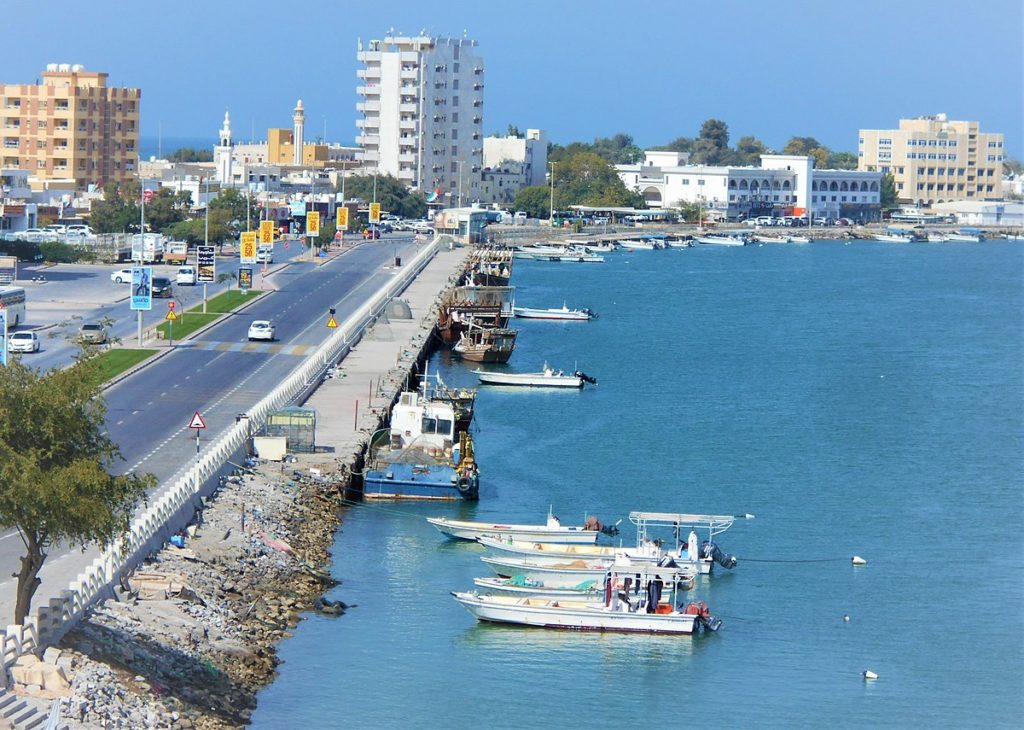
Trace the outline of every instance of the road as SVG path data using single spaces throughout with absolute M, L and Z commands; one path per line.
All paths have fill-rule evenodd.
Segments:
M 208 428 L 201 435 L 200 448 L 235 423 L 235 416 L 257 402 L 299 364 L 301 358 L 331 334 L 326 324 L 328 309 L 335 306 L 339 323 L 360 307 L 374 290 L 396 274 L 392 257 L 411 258 L 412 236 L 393 236 L 355 248 L 321 266 L 309 261 L 293 262 L 270 278 L 278 291 L 265 295 L 240 313 L 233 314 L 195 338 L 176 345 L 171 352 L 106 391 L 108 435 L 120 446 L 124 460 L 119 471 L 149 472 L 157 475 L 161 488 L 190 467 L 197 455 L 194 433 L 186 427 L 195 411 L 200 411 Z M 36 597 L 54 592 L 52 585 L 67 583 L 95 554 L 61 545 L 53 547 L 42 572 L 43 582 Z M 0 535 L 0 575 L 9 576 L 16 570 L 23 547 L 15 531 Z M 246 335 L 249 323 L 255 319 L 269 319 L 275 324 L 278 340 L 273 343 L 247 343 Z M 15 580 L 0 581 L 0 614 L 13 615 Z

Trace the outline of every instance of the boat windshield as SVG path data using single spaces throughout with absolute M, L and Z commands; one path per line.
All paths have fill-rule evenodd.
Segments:
M 439 434 L 445 436 L 452 436 L 452 431 L 453 421 L 448 419 L 442 419 L 425 416 L 422 418 L 421 431 L 424 434 Z

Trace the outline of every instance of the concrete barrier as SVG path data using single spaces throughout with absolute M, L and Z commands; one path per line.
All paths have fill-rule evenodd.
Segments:
M 434 257 L 442 243 L 436 238 L 415 255 L 395 278 L 379 290 L 343 323 L 276 388 L 246 411 L 250 420 L 231 427 L 206 449 L 189 474 L 176 480 L 136 517 L 122 540 L 106 548 L 59 596 L 51 598 L 21 625 L 9 625 L 2 635 L 2 658 L 4 669 L 9 668 L 22 654 L 40 651 L 45 645 L 57 641 L 78 622 L 92 603 L 112 595 L 114 586 L 152 552 L 161 548 L 171 536 L 191 522 L 203 499 L 217 489 L 230 460 L 240 457 L 251 432 L 262 425 L 269 413 L 311 392 L 322 380 L 328 368 L 333 366 L 379 315 L 390 300 L 402 292 Z

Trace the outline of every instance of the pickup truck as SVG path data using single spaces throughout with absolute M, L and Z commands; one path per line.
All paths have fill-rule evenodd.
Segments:
M 183 241 L 172 241 L 166 243 L 164 248 L 163 257 L 164 262 L 168 264 L 174 264 L 181 265 L 186 263 L 187 259 L 187 243 Z

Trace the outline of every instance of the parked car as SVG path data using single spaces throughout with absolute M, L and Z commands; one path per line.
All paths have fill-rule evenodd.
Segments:
M 79 330 L 79 340 L 85 343 L 94 344 L 102 344 L 108 341 L 108 337 L 107 332 L 104 326 L 98 323 L 83 323 Z
M 37 334 L 33 331 L 26 331 L 22 332 L 14 332 L 8 336 L 8 352 L 29 353 L 38 352 L 40 349 L 40 340 Z
M 111 281 L 120 284 L 130 284 L 132 281 L 132 268 L 122 268 L 111 273 L 110 277 Z
M 153 298 L 171 298 L 173 295 L 172 281 L 166 277 L 153 277 L 151 289 Z
M 196 269 L 191 265 L 179 267 L 175 276 L 175 283 L 179 285 L 190 285 L 194 286 L 196 283 Z
M 19 237 L 23 240 L 33 242 L 39 242 L 47 240 L 55 235 L 42 229 L 36 228 L 29 228 L 19 233 Z
M 843 217 L 836 220 L 836 226 L 851 226 L 855 223 L 850 219 Z
M 248 329 L 248 341 L 258 340 L 267 341 L 273 341 L 275 338 L 275 329 L 271 322 L 267 320 L 254 320 L 250 325 Z

